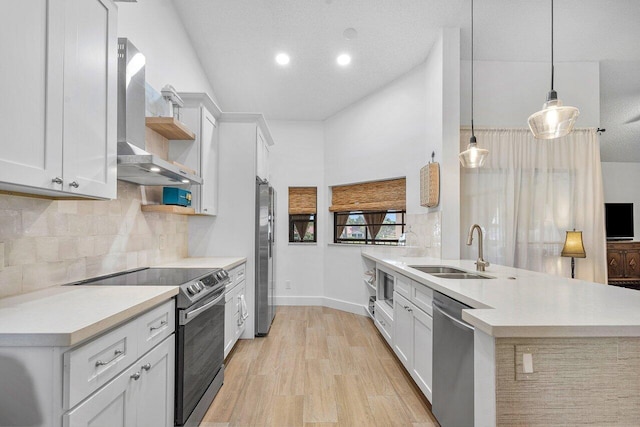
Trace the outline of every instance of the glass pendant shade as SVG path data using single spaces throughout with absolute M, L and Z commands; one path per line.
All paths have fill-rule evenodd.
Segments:
M 475 141 L 475 137 L 472 137 L 467 149 L 459 154 L 459 159 L 463 167 L 468 168 L 478 168 L 483 166 L 488 155 L 489 151 L 486 149 L 478 148 Z
M 579 108 L 568 106 L 563 106 L 561 101 L 557 97 L 556 91 L 551 91 L 548 96 L 547 101 L 543 106 L 543 109 L 531 115 L 528 120 L 529 126 L 535 138 L 540 139 L 554 139 L 568 135 L 573 129 L 576 120 L 579 115 Z

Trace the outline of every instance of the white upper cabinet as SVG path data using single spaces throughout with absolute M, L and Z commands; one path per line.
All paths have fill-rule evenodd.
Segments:
M 217 122 L 214 116 L 204 106 L 201 109 L 201 175 L 203 179 L 203 183 L 200 187 L 199 196 L 199 214 L 216 215 L 218 208 L 218 173 L 219 169 L 218 164 L 219 161 L 218 156 L 219 155 Z
M 63 190 L 78 194 L 103 198 L 115 198 L 117 185 L 117 146 L 116 142 L 117 121 L 117 40 L 116 7 L 108 0 L 67 0 L 66 15 L 65 60 L 64 83 L 63 173 L 64 177 Z
M 4 136 L 0 144 L 0 189 L 36 194 L 104 198 L 116 198 L 116 165 L 117 63 L 116 6 L 109 0 L 26 0 L 12 3 L 3 8 L 3 24 L 0 28 L 0 48 L 3 53 L 3 67 L 0 67 L 0 86 L 4 101 L 0 107 L 0 126 Z
M 208 215 L 217 215 L 218 209 L 219 142 L 218 121 L 215 114 L 220 115 L 219 109 L 206 93 L 179 93 L 186 105 L 182 109 L 181 120 L 186 126 L 195 131 L 197 137 L 192 141 L 171 141 L 169 148 L 169 158 L 195 170 L 203 179 L 202 185 L 191 187 L 192 195 L 192 206 L 197 214 Z
M 0 48 L 3 64 L 0 68 L 0 91 L 4 99 L 0 106 L 0 128 L 3 136 L 0 145 L 0 181 L 4 183 L 17 183 L 27 186 L 57 190 L 62 187 L 53 181 L 62 178 L 62 109 L 64 34 L 64 8 L 60 1 L 26 0 L 12 3 L 3 7 L 3 22 L 0 28 Z

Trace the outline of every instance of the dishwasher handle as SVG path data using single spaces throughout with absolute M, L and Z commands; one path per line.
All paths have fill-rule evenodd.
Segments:
M 457 319 L 443 310 L 443 307 L 439 306 L 436 301 L 433 301 L 432 306 L 433 304 L 433 309 L 440 313 L 452 321 L 457 326 L 463 329 L 467 329 L 471 331 L 474 331 L 474 327 L 462 321 Z

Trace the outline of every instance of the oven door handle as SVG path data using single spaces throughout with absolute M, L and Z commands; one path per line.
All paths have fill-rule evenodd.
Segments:
M 198 316 L 199 314 L 208 309 L 212 306 L 217 304 L 219 302 L 225 297 L 224 291 L 220 296 L 216 298 L 212 301 L 196 309 L 190 310 L 192 311 L 183 312 L 182 316 L 180 316 L 180 326 L 185 325 Z

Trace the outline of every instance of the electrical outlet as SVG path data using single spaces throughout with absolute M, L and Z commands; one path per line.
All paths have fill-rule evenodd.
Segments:
M 291 289 L 291 282 L 290 280 L 286 280 L 285 283 L 285 289 Z

